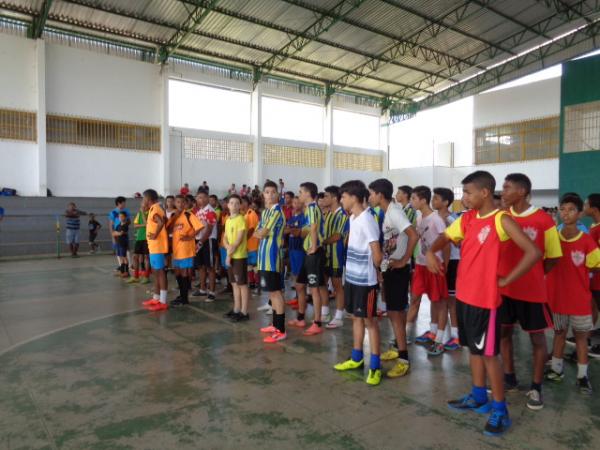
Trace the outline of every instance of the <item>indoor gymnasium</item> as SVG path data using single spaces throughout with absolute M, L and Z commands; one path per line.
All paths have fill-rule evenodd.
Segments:
M 600 0 L 0 0 L 0 449 L 598 449 L 600 443 Z

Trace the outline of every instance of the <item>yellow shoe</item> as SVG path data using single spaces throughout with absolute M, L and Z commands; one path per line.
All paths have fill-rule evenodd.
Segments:
M 387 377 L 391 378 L 395 378 L 404 376 L 409 372 L 410 368 L 410 364 L 408 361 L 404 360 L 400 360 L 392 369 L 387 372 Z
M 375 369 L 377 370 L 370 369 L 366 380 L 366 383 L 371 386 L 376 386 L 380 384 L 382 376 L 382 371 L 379 369 Z
M 355 360 L 354 362 L 351 358 L 341 363 L 336 364 L 334 367 L 335 370 L 340 371 L 352 370 L 362 368 L 364 365 L 364 358 L 357 362 Z
M 395 349 L 391 349 L 381 354 L 380 360 L 384 361 L 388 361 L 393 360 L 399 358 L 399 352 Z

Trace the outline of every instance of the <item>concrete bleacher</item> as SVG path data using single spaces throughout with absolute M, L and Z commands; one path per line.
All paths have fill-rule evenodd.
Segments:
M 96 214 L 96 219 L 102 225 L 96 242 L 100 244 L 100 251 L 110 251 L 111 247 L 108 226 L 108 214 L 114 207 L 114 198 L 66 197 L 0 197 L 0 205 L 5 211 L 4 219 L 0 223 L 0 258 L 39 255 L 57 255 L 57 235 L 56 226 L 57 220 L 60 225 L 59 240 L 60 251 L 63 256 L 70 254 L 65 241 L 65 219 L 64 214 L 69 202 L 74 201 L 78 208 L 83 211 Z M 80 252 L 85 253 L 89 251 L 88 240 L 88 216 L 81 216 L 81 239 Z M 132 213 L 139 208 L 140 199 L 128 199 L 128 207 Z

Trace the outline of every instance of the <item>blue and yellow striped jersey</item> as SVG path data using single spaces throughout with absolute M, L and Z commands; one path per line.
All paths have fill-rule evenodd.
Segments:
M 316 202 L 313 202 L 308 205 L 305 210 L 305 224 L 304 228 L 308 228 L 309 232 L 304 239 L 303 247 L 306 252 L 311 248 L 312 244 L 311 239 L 310 228 L 312 224 L 317 224 L 317 238 L 316 247 L 320 247 L 322 244 L 324 232 L 324 222 L 322 213 Z
M 377 224 L 380 232 L 380 236 L 379 240 L 381 245 L 383 245 L 383 224 L 385 216 L 385 214 L 383 210 L 379 207 L 369 207 L 369 211 L 373 216 L 374 217 Z
M 266 229 L 270 231 L 264 238 L 260 240 L 258 251 L 258 271 L 281 272 L 283 269 L 282 247 L 283 239 L 283 233 L 285 225 L 285 218 L 280 205 L 276 204 L 270 208 L 263 210 L 258 227 L 260 229 Z
M 339 234 L 342 238 L 335 242 L 327 245 L 327 259 L 331 268 L 336 269 L 344 268 L 346 256 L 346 243 L 349 231 L 349 222 L 347 213 L 340 206 L 336 211 L 328 214 L 326 219 L 325 232 L 326 239 L 328 239 L 335 234 Z

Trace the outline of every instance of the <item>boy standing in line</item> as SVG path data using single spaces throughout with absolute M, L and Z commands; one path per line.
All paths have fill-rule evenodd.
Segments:
M 89 235 L 89 240 L 88 238 L 90 249 L 90 254 L 94 254 L 98 250 L 99 246 L 95 241 L 98 235 L 98 230 L 102 227 L 100 223 L 96 220 L 95 214 L 91 213 L 90 212 L 88 225 Z
M 114 250 L 116 254 L 116 239 L 113 235 L 113 232 L 119 224 L 119 212 L 124 211 L 128 219 L 130 218 L 130 213 L 126 206 L 126 200 L 124 196 L 119 196 L 115 198 L 115 208 L 109 213 L 108 218 L 110 234 L 111 234 L 113 252 Z M 117 260 L 120 269 L 120 261 L 117 255 Z
M 85 212 L 77 209 L 75 203 L 70 202 L 65 212 L 66 222 L 66 241 L 69 247 L 71 253 L 71 257 L 78 257 L 78 251 L 80 239 L 80 216 L 86 214 Z
M 293 200 L 293 215 L 287 222 L 284 234 L 289 235 L 289 250 L 290 268 L 295 280 L 296 298 L 285 302 L 294 309 L 298 309 L 299 299 L 301 295 L 304 303 L 305 302 L 306 292 L 306 284 L 298 284 L 298 276 L 304 264 L 304 260 L 306 255 L 303 246 L 303 240 L 301 236 L 301 232 L 305 225 L 304 205 L 296 195 Z
M 405 185 L 399 186 L 396 195 L 396 202 L 401 205 L 404 213 L 413 226 L 416 226 L 416 221 L 417 215 L 415 210 L 410 203 L 410 199 L 413 191 L 412 187 Z
M 259 222 L 259 218 L 257 214 L 250 206 L 250 199 L 245 196 L 241 196 L 241 205 L 240 214 L 245 218 L 247 233 L 247 242 L 248 256 L 247 260 L 248 268 L 248 278 L 250 289 L 256 289 L 257 276 L 256 275 L 255 270 L 257 262 L 258 240 L 254 235 L 254 233 L 257 228 Z
M 376 386 L 381 382 L 380 337 L 376 314 L 378 281 L 377 270 L 382 261 L 382 254 L 379 242 L 379 228 L 374 218 L 365 206 L 369 192 L 362 181 L 355 180 L 344 183 L 341 187 L 342 196 L 341 201 L 344 209 L 351 212 L 346 268 L 345 301 L 346 310 L 353 315 L 353 345 L 351 357 L 347 360 L 334 366 L 334 370 L 343 371 L 362 368 L 364 364 L 363 346 L 365 325 L 368 329 L 371 354 L 370 368 L 366 381 L 370 386 Z
M 113 233 L 117 243 L 117 249 L 116 251 L 120 261 L 120 273 L 122 278 L 128 278 L 130 277 L 128 261 L 129 239 L 128 230 L 129 232 L 129 221 L 125 212 L 121 211 L 119 215 L 119 223 Z
M 590 228 L 590 235 L 599 247 L 600 245 L 600 193 L 591 193 L 588 197 L 584 205 L 584 215 L 592 218 L 593 223 Z M 592 305 L 594 328 L 597 322 L 600 308 L 600 273 L 597 272 L 592 275 L 591 287 L 593 300 Z M 600 344 L 594 344 L 589 350 L 589 355 L 596 358 L 600 358 Z M 593 329 L 591 335 L 596 335 L 600 334 L 600 329 Z
M 143 201 L 139 210 L 134 219 L 133 225 L 135 234 L 134 255 L 133 263 L 134 271 L 134 275 L 126 282 L 131 283 L 135 283 L 139 281 L 142 284 L 147 284 L 149 281 L 149 270 L 150 272 L 148 256 L 149 255 L 146 237 L 146 227 L 148 212 L 143 210 Z
M 493 195 L 495 187 L 495 179 L 489 172 L 477 171 L 463 179 L 463 202 L 469 210 L 451 224 L 426 252 L 427 267 L 433 274 L 441 274 L 444 270 L 442 263 L 435 253 L 446 247 L 450 242 L 461 243 L 461 262 L 458 269 L 457 286 L 457 311 L 459 330 L 459 338 L 461 345 L 469 347 L 472 382 L 471 393 L 447 403 L 450 408 L 463 411 L 469 410 L 484 413 L 490 411 L 486 387 L 486 373 L 490 382 L 492 393 L 491 413 L 484 429 L 486 435 L 497 436 L 502 434 L 510 427 L 511 423 L 506 405 L 501 362 L 498 357 L 500 342 L 500 323 L 497 316 L 497 310 L 501 303 L 499 289 L 513 282 L 529 271 L 541 257 L 540 251 L 508 214 L 494 207 Z M 507 277 L 499 277 L 498 268 L 502 242 L 513 239 L 523 251 L 523 256 Z
M 207 296 L 205 303 L 214 302 L 216 298 L 215 294 L 216 282 L 216 254 L 218 251 L 218 244 L 217 242 L 218 230 L 216 213 L 209 203 L 209 196 L 207 190 L 200 188 L 196 197 L 197 205 L 196 216 L 205 227 L 196 235 L 197 245 L 197 251 L 195 264 L 199 269 L 200 284 L 199 289 L 192 293 L 193 296 Z M 209 278 L 208 291 L 206 281 L 208 273 L 208 280 Z

